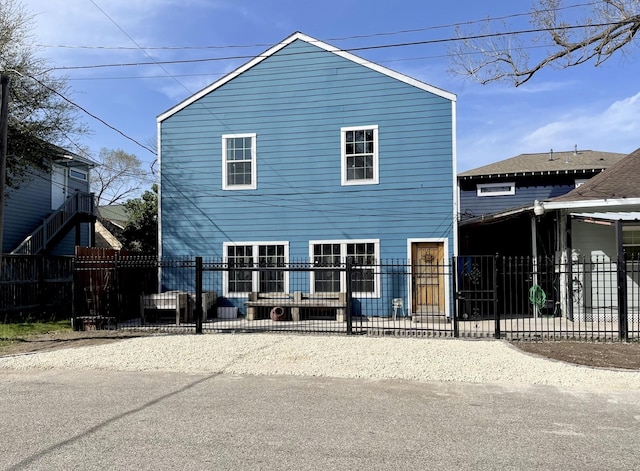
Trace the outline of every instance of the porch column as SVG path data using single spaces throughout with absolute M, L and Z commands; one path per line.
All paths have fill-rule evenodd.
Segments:
M 537 216 L 532 214 L 531 219 L 531 233 L 532 255 L 532 267 L 533 271 L 532 276 L 532 286 L 538 285 L 538 263 L 537 256 L 538 258 L 537 241 Z M 534 309 L 534 318 L 538 318 L 538 309 Z
M 627 300 L 627 283 L 626 264 L 623 243 L 623 224 L 621 220 L 615 221 L 617 256 L 617 279 L 618 312 L 619 336 L 621 340 L 627 340 L 628 336 L 628 323 Z

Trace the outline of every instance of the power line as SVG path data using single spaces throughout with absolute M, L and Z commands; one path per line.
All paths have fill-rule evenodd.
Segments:
M 144 149 L 155 155 L 157 153 L 134 138 L 126 134 L 122 131 L 108 123 L 104 120 L 96 115 L 90 112 L 80 105 L 71 100 L 56 90 L 31 75 L 20 73 L 18 74 L 30 78 L 35 81 L 40 85 L 58 96 L 68 103 L 77 108 L 86 114 L 127 139 Z
M 187 87 L 174 77 L 172 76 L 170 72 L 159 63 L 143 48 L 110 16 L 102 9 L 98 6 L 94 0 L 90 0 L 92 4 L 108 18 L 131 42 L 151 60 L 155 64 L 164 72 L 189 93 L 193 93 Z
M 454 42 L 493 38 L 562 30 L 565 31 L 570 30 L 611 26 L 618 24 L 618 22 L 608 22 L 604 23 L 577 25 L 564 25 L 560 27 L 552 28 L 540 28 L 512 31 L 481 34 L 451 38 L 434 39 L 418 41 L 367 46 L 340 49 L 341 52 L 352 52 L 416 46 L 423 45 L 438 44 Z M 165 65 L 188 64 L 220 61 L 253 59 L 266 56 L 261 54 L 257 56 L 253 55 L 214 57 L 195 59 L 188 59 L 142 62 L 120 63 L 101 64 L 70 66 L 54 67 L 47 70 L 49 71 L 78 70 L 84 70 L 104 68 L 129 67 L 135 67 L 153 65 Z M 283 56 L 288 55 L 290 56 L 310 53 L 307 51 L 301 52 L 282 53 Z
M 214 45 L 194 46 L 140 46 L 125 32 L 120 27 L 114 20 L 92 1 L 94 5 L 118 26 L 136 45 L 135 47 L 127 46 L 76 45 L 59 45 L 37 44 L 38 47 L 49 48 L 55 48 L 101 50 L 136 50 L 140 49 L 157 51 L 158 50 L 174 51 L 197 50 L 240 49 L 244 49 L 260 47 L 270 47 L 274 44 L 262 43 L 239 45 L 226 45 L 218 46 Z M 418 33 L 433 30 L 454 28 L 462 26 L 469 26 L 480 23 L 485 23 L 489 21 L 501 21 L 521 17 L 530 16 L 530 13 L 516 13 L 514 14 L 469 21 L 411 29 L 400 30 L 357 35 L 328 38 L 325 41 L 342 41 L 408 34 Z M 555 11 L 554 12 L 595 5 L 601 2 L 587 2 L 559 8 L 540 10 L 543 12 Z

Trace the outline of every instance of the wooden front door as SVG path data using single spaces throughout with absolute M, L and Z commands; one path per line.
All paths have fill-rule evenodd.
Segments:
M 445 315 L 445 263 L 444 242 L 417 242 L 412 244 L 412 312 L 416 314 L 426 314 Z

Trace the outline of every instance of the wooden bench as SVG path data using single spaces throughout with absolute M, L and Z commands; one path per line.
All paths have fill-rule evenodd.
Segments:
M 171 311 L 175 312 L 175 321 L 176 325 L 180 324 L 181 318 L 186 321 L 188 313 L 188 292 L 171 291 L 157 294 L 144 294 L 140 296 L 140 314 L 142 319 L 145 319 L 145 310 Z
M 336 321 L 345 321 L 347 304 L 346 299 L 346 293 L 333 293 L 311 294 L 299 292 L 289 293 L 268 293 L 250 292 L 248 300 L 245 304 L 247 308 L 247 320 L 256 320 L 258 308 L 263 307 L 271 308 L 280 307 L 290 309 L 291 317 L 292 321 L 300 321 L 300 309 L 305 308 L 318 308 L 335 309 L 336 313 Z
M 195 305 L 195 293 L 179 291 L 167 291 L 167 292 L 156 294 L 144 294 L 140 296 L 140 315 L 144 319 L 146 310 L 167 310 L 175 312 L 176 325 L 179 325 L 181 321 L 184 322 L 194 319 Z M 213 291 L 202 293 L 202 320 L 206 321 L 208 312 L 217 304 L 217 293 Z

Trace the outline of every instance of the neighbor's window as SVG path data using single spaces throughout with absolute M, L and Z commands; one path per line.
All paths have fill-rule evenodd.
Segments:
M 377 184 L 379 180 L 378 171 L 378 126 L 364 126 L 362 127 L 349 127 L 341 129 L 342 163 L 341 175 L 342 179 L 342 185 Z
M 344 269 L 345 263 L 349 261 L 352 267 L 351 287 L 354 295 L 379 297 L 378 288 L 380 283 L 379 274 L 376 270 L 376 264 L 379 257 L 379 240 L 365 240 L 363 241 L 310 241 L 310 251 L 314 266 L 320 268 L 312 272 L 311 281 L 312 291 L 317 293 L 346 292 L 346 278 Z M 342 267 L 342 270 L 330 270 L 331 267 Z
M 86 171 L 73 168 L 69 168 L 69 176 L 75 179 L 86 181 L 88 180 L 88 172 Z
M 256 189 L 256 172 L 256 133 L 244 134 L 222 135 L 223 189 L 228 190 Z
M 505 182 L 503 183 L 499 183 L 477 184 L 477 196 L 498 196 L 515 195 L 515 182 Z
M 623 246 L 626 260 L 640 260 L 640 226 L 623 226 Z
M 224 243 L 224 251 L 229 270 L 225 274 L 225 295 L 245 295 L 251 292 L 275 293 L 288 292 L 288 273 L 276 268 L 285 266 L 288 260 L 288 242 L 262 243 L 251 243 Z

